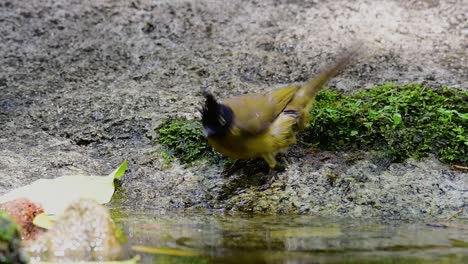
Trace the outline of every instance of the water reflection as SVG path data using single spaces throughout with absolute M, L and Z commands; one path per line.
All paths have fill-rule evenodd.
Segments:
M 429 226 L 424 222 L 415 223 L 363 221 L 344 219 L 325 219 L 312 216 L 229 216 L 218 214 L 153 214 L 126 211 L 126 215 L 116 219 L 128 236 L 127 254 L 132 255 L 136 253 L 130 249 L 134 245 L 142 245 L 158 248 L 158 254 L 139 253 L 142 257 L 142 263 L 345 263 L 468 263 L 468 219 L 458 219 L 457 228 L 436 228 Z M 183 251 L 194 252 L 200 256 L 189 255 L 184 256 Z M 177 248 L 178 251 L 163 252 Z

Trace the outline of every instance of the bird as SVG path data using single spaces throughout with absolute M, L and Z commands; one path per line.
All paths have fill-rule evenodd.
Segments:
M 202 90 L 205 102 L 201 110 L 201 120 L 204 134 L 209 145 L 216 151 L 227 157 L 237 159 L 236 161 L 257 158 L 263 158 L 268 165 L 270 178 L 261 189 L 267 189 L 275 177 L 275 169 L 278 165 L 276 158 L 277 154 L 284 151 L 297 142 L 297 134 L 306 128 L 309 122 L 309 111 L 316 95 L 328 80 L 333 77 L 350 62 L 356 52 L 348 52 L 343 55 L 332 65 L 324 68 L 302 85 L 289 85 L 264 93 L 255 93 L 239 95 L 221 100 L 217 100 L 214 95 L 206 90 Z

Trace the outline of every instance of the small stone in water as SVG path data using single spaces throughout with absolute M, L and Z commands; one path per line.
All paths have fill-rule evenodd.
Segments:
M 42 206 L 24 198 L 18 199 L 4 203 L 0 204 L 0 210 L 3 210 L 12 217 L 15 222 L 20 226 L 21 230 L 21 238 L 27 240 L 34 240 L 43 233 L 43 230 L 33 224 L 33 221 L 36 216 L 44 212 Z
M 52 229 L 31 244 L 29 249 L 32 261 L 51 261 L 55 262 L 78 261 L 107 261 L 119 259 L 122 252 L 122 248 L 119 242 L 117 229 L 107 209 L 93 200 L 85 199 L 81 199 L 68 207 L 63 214 L 54 225 Z

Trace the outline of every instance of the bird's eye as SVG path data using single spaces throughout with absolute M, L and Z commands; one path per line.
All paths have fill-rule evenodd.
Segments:
M 226 120 L 223 118 L 225 117 L 219 116 L 218 120 L 221 125 L 225 125 L 226 124 Z

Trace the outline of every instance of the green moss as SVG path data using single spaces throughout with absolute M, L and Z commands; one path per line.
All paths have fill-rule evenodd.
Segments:
M 420 158 L 432 153 L 444 162 L 466 164 L 468 156 L 468 92 L 446 88 L 431 89 L 420 84 L 399 85 L 391 84 L 385 84 L 369 89 L 360 91 L 350 95 L 346 95 L 330 90 L 324 90 L 318 94 L 314 106 L 311 110 L 310 126 L 302 134 L 302 142 L 315 145 L 321 149 L 332 150 L 351 150 L 355 149 L 380 150 L 388 153 L 396 161 L 402 161 L 409 157 Z M 177 158 L 186 164 L 197 160 L 216 157 L 213 151 L 207 144 L 203 136 L 200 121 L 181 118 L 169 118 L 157 130 L 159 136 L 156 141 L 164 147 L 163 155 L 167 161 Z
M 4 212 L 0 210 L 0 263 L 27 263 L 27 257 L 21 247 L 20 227 Z
M 167 119 L 156 129 L 158 136 L 156 142 L 163 146 L 163 152 L 162 154 L 164 159 L 169 162 L 176 158 L 177 158 L 184 163 L 190 163 L 202 159 L 215 157 L 215 155 L 211 148 L 207 144 L 202 131 L 203 131 L 202 126 L 199 120 L 188 120 L 184 118 L 176 117 Z
M 378 149 L 390 152 L 394 157 L 396 161 L 401 161 L 409 157 L 419 158 L 432 153 L 445 162 L 467 163 L 468 154 L 468 92 L 446 88 L 433 89 L 417 84 L 401 85 L 386 84 L 349 95 L 345 95 L 329 90 L 322 91 L 317 97 L 314 106 L 311 110 L 311 117 L 310 126 L 303 135 L 303 140 L 308 143 L 315 143 L 319 148 L 335 150 L 362 149 Z
M 19 228 L 16 224 L 5 212 L 1 211 L 0 212 L 0 241 L 10 241 L 15 238 L 19 236 Z

